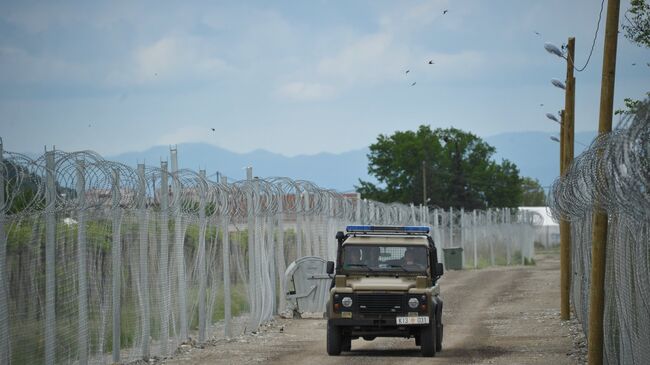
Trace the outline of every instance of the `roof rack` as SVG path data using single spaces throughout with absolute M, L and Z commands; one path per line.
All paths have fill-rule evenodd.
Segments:
M 386 226 L 364 225 L 351 225 L 346 227 L 346 231 L 349 233 L 379 234 L 427 234 L 430 232 L 430 228 L 427 226 Z

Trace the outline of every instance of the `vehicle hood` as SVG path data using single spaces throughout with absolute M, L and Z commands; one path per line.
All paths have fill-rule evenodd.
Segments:
M 403 291 L 407 291 L 410 289 L 415 287 L 415 282 L 414 278 L 392 277 L 363 277 L 359 278 L 349 278 L 347 281 L 346 286 L 352 288 L 353 291 L 380 290 Z

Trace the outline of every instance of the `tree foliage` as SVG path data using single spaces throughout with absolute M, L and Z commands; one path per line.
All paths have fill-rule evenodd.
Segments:
M 528 177 L 524 177 L 521 182 L 522 190 L 522 206 L 546 206 L 546 198 L 544 190 L 537 179 L 535 179 Z
M 650 48 L 650 3 L 646 0 L 630 0 L 630 7 L 624 15 L 625 21 L 622 26 L 625 31 L 625 37 L 633 43 L 641 47 Z M 624 98 L 625 109 L 617 109 L 614 114 L 635 114 L 642 101 L 631 98 Z M 646 92 L 646 97 L 650 97 L 650 92 Z M 645 64 L 650 68 L 650 63 Z
M 625 31 L 625 37 L 639 46 L 643 47 L 650 48 L 650 4 L 645 0 L 631 0 L 629 9 L 625 15 L 626 23 L 622 24 Z
M 362 180 L 356 190 L 365 197 L 384 202 L 423 203 L 423 184 L 426 179 L 426 194 L 429 206 L 452 207 L 463 207 L 467 209 L 475 209 L 489 207 L 516 207 L 521 202 L 522 190 L 518 168 L 511 162 L 507 160 L 497 163 L 491 159 L 495 152 L 494 148 L 475 135 L 455 128 L 431 130 L 429 126 L 422 125 L 415 131 L 398 131 L 391 135 L 379 135 L 377 142 L 370 146 L 368 172 L 378 180 L 378 185 Z

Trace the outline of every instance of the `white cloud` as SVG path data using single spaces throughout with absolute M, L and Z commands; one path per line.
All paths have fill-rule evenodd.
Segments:
M 322 59 L 317 65 L 317 73 L 324 78 L 334 78 L 341 82 L 347 83 L 389 80 L 402 76 L 401 72 L 409 59 L 409 50 L 395 42 L 391 34 L 385 33 L 377 33 L 359 38 L 341 48 L 336 54 Z
M 293 71 L 282 79 L 286 80 L 280 88 L 280 95 L 301 100 L 314 100 L 310 97 L 295 98 L 296 94 L 305 92 L 308 88 L 312 89 L 314 94 L 320 95 L 319 86 L 328 85 L 326 95 L 331 96 L 355 87 L 369 87 L 388 83 L 403 82 L 407 84 L 413 81 L 422 82 L 468 78 L 486 70 L 486 66 L 490 58 L 483 52 L 472 50 L 462 50 L 431 52 L 432 45 L 413 42 L 421 37 L 421 32 L 438 32 L 458 27 L 460 20 L 454 21 L 449 15 L 443 15 L 443 10 L 451 8 L 448 0 L 421 1 L 411 6 L 405 6 L 401 3 L 380 14 L 377 20 L 379 28 L 371 32 L 360 34 L 341 32 L 337 41 L 329 41 L 328 45 L 335 45 L 315 57 L 316 62 L 303 63 L 308 66 Z M 464 6 L 463 9 L 450 9 L 459 13 L 465 13 L 473 11 Z M 435 65 L 426 64 L 433 58 Z M 411 72 L 408 76 L 404 76 L 407 69 Z
M 220 76 L 229 69 L 225 61 L 216 56 L 216 51 L 206 43 L 203 39 L 185 36 L 170 36 L 138 49 L 134 53 L 136 79 L 142 83 L 154 81 L 210 79 Z
M 335 90 L 330 86 L 318 83 L 291 82 L 281 86 L 276 90 L 276 94 L 282 97 L 299 101 L 309 101 L 326 99 L 334 95 Z

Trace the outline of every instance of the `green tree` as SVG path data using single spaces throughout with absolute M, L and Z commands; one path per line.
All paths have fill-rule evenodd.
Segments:
M 645 0 L 630 0 L 630 7 L 624 15 L 625 21 L 622 26 L 625 32 L 625 37 L 630 41 L 640 47 L 650 48 L 650 4 Z M 624 98 L 625 109 L 617 109 L 614 114 L 635 114 L 641 104 L 641 100 L 630 98 Z M 646 92 L 645 97 L 650 99 L 650 92 Z M 646 63 L 646 66 L 650 67 L 650 63 Z
M 522 188 L 522 206 L 546 206 L 546 197 L 543 189 L 538 180 L 528 177 L 524 177 L 521 182 Z
M 643 47 L 650 48 L 650 5 L 644 0 L 630 0 L 630 7 L 626 13 L 625 18 L 627 22 L 623 24 L 623 28 L 625 31 L 625 37 L 629 40 L 638 45 Z
M 428 204 L 445 208 L 452 207 L 463 207 L 467 209 L 473 209 L 489 207 L 513 207 L 518 205 L 521 199 L 521 186 L 517 166 L 506 160 L 499 164 L 491 160 L 495 149 L 475 135 L 455 128 L 431 130 L 429 126 L 422 125 L 415 131 L 398 131 L 391 135 L 380 135 L 375 143 L 370 146 L 368 172 L 376 178 L 379 184 L 375 184 L 361 180 L 357 190 L 365 197 L 384 202 L 423 203 L 423 172 L 426 176 L 426 192 Z

